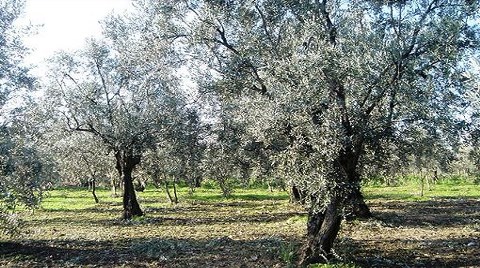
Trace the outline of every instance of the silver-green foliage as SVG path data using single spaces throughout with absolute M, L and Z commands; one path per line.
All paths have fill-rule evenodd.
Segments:
M 173 34 L 183 40 L 189 52 L 188 57 L 195 69 L 201 88 L 220 106 L 236 107 L 232 119 L 245 125 L 248 135 L 264 142 L 267 147 L 284 138 L 288 144 L 280 151 L 272 154 L 279 171 L 315 196 L 327 197 L 346 188 L 347 184 L 357 180 L 366 159 L 374 159 L 366 156 L 384 151 L 389 143 L 415 154 L 418 147 L 412 140 L 422 140 L 426 149 L 431 140 L 444 147 L 454 146 L 460 130 L 462 118 L 458 116 L 466 108 L 465 93 L 469 88 L 461 79 L 467 67 L 466 60 L 478 47 L 478 4 L 474 1 L 421 0 L 417 1 L 266 1 L 165 1 L 161 4 L 150 2 L 160 10 L 168 10 L 173 24 Z
M 6 109 L 5 105 L 16 91 L 32 88 L 34 80 L 28 73 L 28 69 L 23 63 L 23 58 L 27 50 L 21 42 L 21 35 L 29 28 L 20 28 L 15 25 L 16 20 L 23 10 L 25 2 L 18 0 L 0 0 L 0 107 L 1 111 L 0 118 L 0 209 L 0 231 L 5 232 L 17 231 L 16 227 L 19 222 L 18 216 L 14 214 L 16 208 L 20 206 L 32 209 L 37 207 L 50 175 L 51 167 L 41 153 L 34 138 L 25 131 L 27 123 L 24 119 L 22 109 Z
M 1 165 L 0 184 L 0 221 L 7 223 L 1 225 L 4 232 L 9 233 L 18 231 L 19 218 L 15 213 L 18 207 L 25 209 L 33 209 L 37 208 L 43 196 L 44 191 L 48 188 L 54 175 L 54 170 L 50 160 L 37 148 L 36 143 L 13 126 L 3 127 L 0 131 L 0 161 Z
M 23 28 L 15 26 L 15 22 L 22 12 L 26 1 L 20 0 L 1 0 L 0 3 L 0 106 L 3 106 L 9 99 L 10 94 L 22 87 L 31 87 L 33 82 L 32 77 L 28 75 L 28 69 L 24 63 L 23 65 L 23 59 L 27 51 L 26 47 L 22 44 L 22 36 L 29 31 L 27 26 Z
M 141 155 L 145 150 L 155 147 L 159 137 L 175 124 L 175 115 L 184 104 L 181 95 L 176 94 L 176 80 L 170 67 L 165 61 L 167 52 L 160 44 L 149 45 L 133 27 L 122 28 L 124 22 L 117 22 L 122 18 L 112 18 L 106 25 L 106 37 L 100 40 L 90 40 L 84 49 L 73 54 L 59 53 L 56 58 L 52 59 L 51 80 L 48 87 L 48 100 L 55 116 L 63 122 L 63 126 L 70 130 L 89 133 L 106 146 L 107 150 L 118 151 L 132 151 L 137 155 Z
M 85 185 L 94 180 L 98 183 L 108 184 L 113 179 L 118 177 L 118 173 L 111 167 L 115 167 L 114 159 L 108 149 L 104 145 L 85 133 L 78 132 L 65 136 L 58 140 L 50 147 L 51 153 L 55 159 L 56 166 L 62 183 L 69 184 L 77 184 Z

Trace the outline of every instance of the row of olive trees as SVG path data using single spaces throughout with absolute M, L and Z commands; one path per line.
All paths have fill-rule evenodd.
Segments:
M 56 126 L 72 133 L 84 133 L 104 148 L 102 154 L 107 154 L 115 161 L 111 168 L 115 168 L 123 184 L 124 219 L 143 215 L 135 194 L 132 172 L 138 167 L 147 151 L 159 150 L 170 145 L 166 142 L 187 117 L 188 107 L 183 95 L 179 93 L 179 82 L 174 73 L 176 64 L 174 57 L 175 51 L 167 44 L 168 40 L 163 40 L 144 32 L 144 28 L 157 27 L 150 18 L 137 19 L 111 16 L 105 23 L 104 35 L 102 39 L 91 39 L 83 50 L 73 53 L 60 53 L 51 60 L 51 76 L 45 87 L 45 108 Z M 84 150 L 86 145 L 78 147 L 74 150 Z M 72 135 L 65 137 L 71 142 Z
M 142 173 L 155 180 L 162 178 L 187 179 L 193 186 L 199 177 L 214 177 L 227 195 L 229 178 L 274 177 L 283 178 L 300 189 L 308 206 L 307 241 L 302 250 L 300 265 L 325 261 L 333 256 L 332 248 L 345 213 L 368 217 L 370 213 L 360 192 L 360 183 L 369 170 L 394 167 L 406 155 L 416 155 L 421 160 L 429 155 L 452 151 L 459 143 L 467 118 L 461 116 L 472 109 L 466 93 L 472 91 L 472 84 L 464 79 L 469 57 L 478 49 L 477 2 L 436 0 L 414 1 L 269 1 L 159 1 L 139 0 L 133 13 L 123 16 L 111 16 L 104 21 L 104 37 L 90 40 L 85 48 L 75 53 L 59 53 L 51 62 L 51 76 L 43 86 L 46 95 L 30 112 L 31 123 L 36 121 L 46 142 L 38 148 L 42 153 L 52 151 L 61 165 L 58 171 L 72 177 L 96 176 L 106 172 L 90 163 L 110 162 L 123 184 L 123 218 L 143 215 L 135 195 L 133 171 L 141 166 Z M 198 91 L 198 103 L 187 97 L 194 89 L 181 88 L 182 70 L 187 68 L 194 80 L 190 82 Z

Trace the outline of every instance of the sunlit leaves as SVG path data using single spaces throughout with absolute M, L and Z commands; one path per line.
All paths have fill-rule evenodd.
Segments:
M 428 155 L 451 155 L 451 149 L 457 145 L 455 138 L 461 131 L 458 113 L 465 108 L 464 93 L 469 87 L 457 82 L 462 65 L 473 47 L 461 44 L 469 37 L 469 43 L 474 43 L 474 36 L 470 33 L 476 26 L 473 20 L 479 11 L 461 1 L 432 1 L 401 2 L 367 1 L 346 2 L 338 1 L 308 1 L 245 1 L 241 2 L 189 1 L 163 4 L 171 7 L 172 14 L 189 18 L 175 20 L 179 33 L 186 34 L 185 43 L 197 57 L 188 57 L 199 67 L 196 71 L 205 96 L 216 102 L 220 110 L 226 111 L 230 120 L 245 130 L 238 137 L 243 145 L 252 138 L 263 143 L 278 171 L 317 196 L 319 191 L 340 188 L 346 182 L 354 180 L 367 162 L 377 160 L 367 154 L 383 155 L 386 160 L 389 154 L 418 154 L 419 159 Z M 270 146 L 282 140 L 286 141 L 286 146 L 277 147 L 277 152 Z M 439 157 L 435 160 L 443 164 L 448 157 Z M 428 144 L 434 146 L 427 151 Z

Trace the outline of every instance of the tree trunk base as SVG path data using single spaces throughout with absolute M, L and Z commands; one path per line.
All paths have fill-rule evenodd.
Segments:
M 304 267 L 310 264 L 317 263 L 325 263 L 335 257 L 333 253 L 333 245 L 341 226 L 341 221 L 342 219 L 340 211 L 340 204 L 337 199 L 334 198 L 328 206 L 325 212 L 318 212 L 310 211 L 309 216 L 307 229 L 308 235 L 308 240 L 304 247 L 302 247 L 299 262 L 299 267 Z
M 130 211 L 124 210 L 123 217 L 121 217 L 125 220 L 129 220 L 133 218 L 133 217 L 137 217 L 144 216 L 144 214 L 141 209 L 137 209 L 139 210 L 134 210 Z
M 368 219 L 373 217 L 373 216 L 368 206 L 365 202 L 364 198 L 360 190 L 353 192 L 350 197 L 346 207 L 347 211 L 346 210 L 345 216 L 347 220 L 362 219 Z
M 363 202 L 364 203 L 357 204 L 353 207 L 352 216 L 357 219 L 365 219 L 372 218 L 373 216 L 368 206 Z

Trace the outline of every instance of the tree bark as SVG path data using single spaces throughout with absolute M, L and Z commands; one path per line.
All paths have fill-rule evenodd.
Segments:
M 98 205 L 99 201 L 99 200 L 96 194 L 96 180 L 97 179 L 93 178 L 91 180 L 91 191 L 95 201 Z
M 142 210 L 141 210 L 137 200 L 133 182 L 132 173 L 135 166 L 140 163 L 140 156 L 135 156 L 131 150 L 123 150 L 116 153 L 117 164 L 117 168 L 121 173 L 123 177 L 124 192 L 123 195 L 123 206 L 124 210 L 123 215 L 123 219 L 129 220 L 134 216 L 140 216 L 144 215 Z
M 305 203 L 305 196 L 304 194 L 297 186 L 293 185 L 291 187 L 290 198 L 290 202 L 293 203 L 298 203 L 296 202 L 303 204 Z
M 347 219 L 368 218 L 372 217 L 371 211 L 365 202 L 364 198 L 361 192 L 361 179 L 360 175 L 357 170 L 359 155 L 353 151 L 351 147 L 348 147 L 343 154 L 339 157 L 340 170 L 343 170 L 346 181 L 349 187 L 349 192 L 344 201 L 347 209 L 346 213 Z
M 352 211 L 347 213 L 356 217 L 361 216 L 371 216 L 370 211 L 365 203 L 362 195 L 360 191 L 360 176 L 357 172 L 358 156 L 348 147 L 336 161 L 337 166 L 336 171 L 332 173 L 332 176 L 342 176 L 337 178 L 342 184 L 342 189 L 334 189 L 333 195 L 324 209 L 319 211 L 318 204 L 315 204 L 316 196 L 310 196 L 313 203 L 308 216 L 307 235 L 307 242 L 301 250 L 299 265 L 304 266 L 315 263 L 326 262 L 334 257 L 332 248 L 341 226 L 342 212 L 345 207 Z
M 367 219 L 372 217 L 373 216 L 368 206 L 365 202 L 363 195 L 360 190 L 360 186 L 356 187 L 354 187 L 349 195 L 347 202 L 348 204 L 348 209 L 346 217 L 348 220 L 359 219 Z
M 324 211 L 316 211 L 315 208 L 311 208 L 308 215 L 307 232 L 307 238 L 308 240 L 301 250 L 301 256 L 300 254 L 299 264 L 301 267 L 316 263 L 325 263 L 334 256 L 332 251 L 333 245 L 341 226 L 341 203 L 338 197 L 333 197 Z
M 174 200 L 170 193 L 168 184 L 168 180 L 166 178 L 165 181 L 165 188 L 167 196 L 169 199 L 170 203 L 174 203 Z

